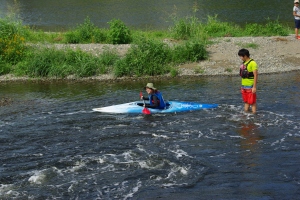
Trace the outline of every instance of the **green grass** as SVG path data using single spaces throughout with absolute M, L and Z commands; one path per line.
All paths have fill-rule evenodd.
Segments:
M 118 59 L 118 57 L 115 52 L 113 52 L 106 50 L 101 56 L 97 57 L 85 52 L 78 50 L 67 49 L 59 50 L 53 48 L 49 48 L 39 49 L 31 48 L 27 53 L 23 60 L 13 67 L 13 72 L 17 75 L 22 76 L 26 75 L 30 77 L 51 77 L 64 78 L 70 75 L 73 75 L 77 77 L 85 77 L 108 73 L 111 69 L 114 64 Z
M 242 48 L 247 48 L 258 49 L 259 47 L 259 45 L 255 43 L 238 43 L 236 44 Z
M 187 62 L 194 62 L 206 59 L 208 54 L 205 48 L 205 45 L 200 42 L 202 41 L 193 40 L 195 41 L 189 41 L 182 44 L 179 44 L 173 47 L 168 45 L 163 42 L 159 40 L 148 39 L 142 38 L 136 43 L 135 43 L 125 57 L 117 62 L 115 68 L 115 76 L 126 76 L 159 75 L 171 72 L 174 74 L 174 70 L 172 68 L 179 64 Z
M 88 17 L 74 29 L 63 32 L 45 32 L 38 30 L 31 29 L 22 25 L 22 22 L 9 17 L 5 18 L 0 18 L 0 75 L 11 73 L 19 76 L 40 77 L 53 77 L 64 78 L 71 75 L 78 77 L 87 77 L 101 74 L 114 73 L 115 76 L 149 76 L 162 75 L 168 73 L 175 77 L 178 73 L 177 66 L 184 63 L 193 62 L 209 58 L 206 49 L 206 45 L 210 43 L 209 39 L 215 37 L 225 37 L 229 36 L 233 37 L 250 36 L 285 36 L 294 31 L 276 21 L 269 20 L 266 24 L 246 24 L 244 28 L 232 23 L 218 21 L 217 16 L 208 16 L 206 21 L 200 20 L 194 15 L 183 18 L 179 18 L 172 16 L 173 25 L 166 30 L 142 30 L 130 29 L 120 20 L 114 19 L 109 22 L 109 29 L 103 29 L 96 27 Z M 57 44 L 55 43 L 70 44 L 92 43 L 119 44 L 131 44 L 132 47 L 127 54 L 123 57 L 118 56 L 116 52 L 107 49 L 99 57 L 79 50 L 65 49 L 60 50 L 53 48 L 40 47 L 39 49 L 27 45 L 28 43 Z M 240 44 L 245 48 L 259 48 L 259 45 L 254 43 Z M 201 67 L 195 71 L 203 74 Z M 172 45 L 165 42 L 165 40 L 172 41 Z M 226 42 L 231 42 L 229 38 Z

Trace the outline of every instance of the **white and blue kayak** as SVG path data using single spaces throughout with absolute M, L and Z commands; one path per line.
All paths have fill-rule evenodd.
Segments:
M 165 109 L 160 109 L 146 108 L 152 113 L 170 113 L 183 112 L 199 110 L 206 109 L 210 109 L 218 107 L 218 104 L 203 104 L 195 102 L 172 101 L 171 101 L 166 102 L 167 106 Z M 143 105 L 144 105 L 143 101 L 134 101 L 136 102 L 132 102 L 121 104 L 104 107 L 98 108 L 94 108 L 93 111 L 101 112 L 106 113 L 123 113 L 134 114 L 143 113 L 144 108 Z

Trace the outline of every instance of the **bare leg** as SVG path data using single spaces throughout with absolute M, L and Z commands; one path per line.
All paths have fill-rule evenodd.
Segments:
M 249 110 L 250 105 L 247 103 L 245 103 L 244 106 L 244 111 L 246 112 L 250 111 Z
M 295 36 L 297 40 L 298 34 L 298 30 L 299 29 L 295 28 Z
M 253 105 L 252 103 L 252 113 L 255 114 L 257 109 L 257 106 L 255 102 Z

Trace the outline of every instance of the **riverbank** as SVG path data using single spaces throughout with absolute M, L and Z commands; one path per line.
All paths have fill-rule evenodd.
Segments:
M 184 77 L 187 76 L 236 75 L 238 74 L 238 68 L 241 62 L 237 54 L 238 50 L 242 48 L 246 48 L 249 49 L 251 56 L 259 65 L 259 74 L 286 72 L 296 70 L 300 70 L 299 60 L 300 58 L 300 40 L 296 40 L 293 35 L 284 37 L 280 36 L 266 37 L 229 37 L 215 38 L 211 40 L 213 42 L 208 47 L 209 56 L 208 60 L 185 64 L 178 66 L 178 76 Z M 73 49 L 79 48 L 95 55 L 102 54 L 103 50 L 108 48 L 116 50 L 120 56 L 124 56 L 130 47 L 130 45 L 118 45 L 96 44 L 72 44 L 68 45 L 62 44 L 56 44 L 55 47 L 59 49 L 67 46 Z M 125 77 L 117 78 L 110 74 L 103 75 L 84 78 L 77 78 L 73 76 L 70 76 L 64 79 L 47 79 L 37 78 L 19 77 L 10 74 L 6 75 L 0 76 L 0 82 L 9 81 L 44 80 L 97 80 L 101 81 L 112 80 L 137 79 L 137 77 Z M 171 40 L 166 39 L 165 43 L 172 43 Z M 169 77 L 172 75 L 168 74 L 160 77 Z

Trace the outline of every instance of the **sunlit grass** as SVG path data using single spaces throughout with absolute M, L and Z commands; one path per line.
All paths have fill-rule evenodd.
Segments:
M 44 32 L 40 30 L 35 30 L 23 25 L 21 21 L 12 17 L 0 18 L 0 75 L 10 73 L 22 76 L 26 75 L 32 77 L 55 77 L 64 78 L 70 75 L 78 77 L 84 77 L 97 75 L 101 74 L 112 73 L 116 76 L 151 76 L 169 73 L 174 77 L 178 72 L 176 66 L 188 62 L 195 62 L 201 60 L 207 59 L 208 55 L 206 49 L 206 45 L 210 43 L 210 38 L 219 37 L 264 36 L 287 36 L 292 30 L 278 22 L 269 20 L 266 24 L 246 24 L 244 28 L 232 23 L 218 21 L 217 16 L 208 16 L 206 21 L 200 20 L 194 15 L 183 18 L 178 18 L 172 15 L 173 25 L 166 30 L 143 30 L 129 29 L 122 21 L 115 19 L 109 22 L 111 28 L 107 29 L 103 29 L 96 27 L 88 17 L 74 29 L 63 32 Z M 88 43 L 119 44 L 132 44 L 131 48 L 125 56 L 121 57 L 115 52 L 107 50 L 99 56 L 96 56 L 80 50 L 65 49 L 61 50 L 53 48 L 41 47 L 37 49 L 27 44 L 33 43 L 54 44 L 58 43 L 65 44 L 71 43 L 76 44 Z M 258 48 L 260 45 L 253 43 L 241 44 L 244 48 Z M 198 68 L 195 73 L 202 73 L 202 69 Z M 229 38 L 226 42 L 231 42 Z

